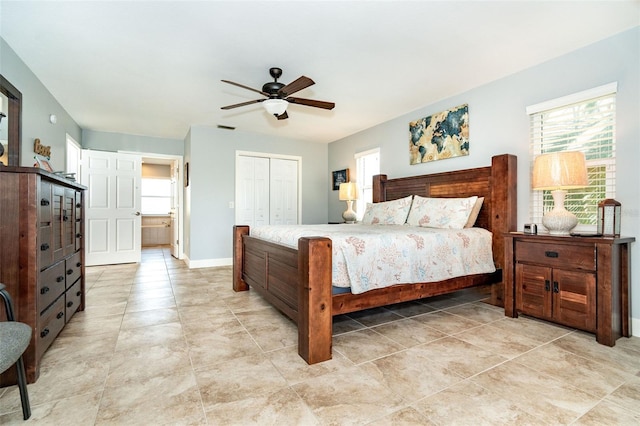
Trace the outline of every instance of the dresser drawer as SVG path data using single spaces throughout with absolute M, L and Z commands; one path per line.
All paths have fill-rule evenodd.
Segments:
M 41 272 L 39 277 L 37 291 L 38 303 L 37 301 L 38 312 L 41 313 L 65 291 L 65 262 L 60 262 Z
M 67 289 L 80 278 L 82 269 L 81 256 L 81 252 L 78 251 L 73 255 L 66 260 L 66 269 L 65 276 L 66 274 Z
M 574 245 L 552 244 L 524 241 L 515 241 L 515 256 L 516 262 L 524 262 L 537 263 L 552 267 L 562 267 L 568 269 L 575 269 L 592 271 L 596 271 L 596 255 L 593 245 L 588 246 Z
M 65 299 L 66 317 L 65 322 L 69 322 L 71 318 L 78 309 L 81 303 L 81 294 L 82 296 L 81 287 L 81 281 L 79 278 L 67 291 L 65 295 Z
M 40 358 L 41 356 L 51 344 L 65 325 L 65 297 L 62 296 L 56 300 L 54 304 L 41 315 L 38 322 L 38 326 L 36 338 L 38 340 L 37 349 L 37 357 Z

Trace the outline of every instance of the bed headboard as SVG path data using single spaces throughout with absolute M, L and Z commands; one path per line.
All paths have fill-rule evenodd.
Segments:
M 467 197 L 476 195 L 485 199 L 475 226 L 487 229 L 493 233 L 493 252 L 495 264 L 500 267 L 504 261 L 504 233 L 517 230 L 517 159 L 515 155 L 504 154 L 492 157 L 491 166 L 425 175 L 416 176 L 393 179 L 387 179 L 387 175 L 380 175 L 374 176 L 373 185 L 373 202 L 382 202 L 401 198 L 411 195 L 417 195 L 425 197 Z

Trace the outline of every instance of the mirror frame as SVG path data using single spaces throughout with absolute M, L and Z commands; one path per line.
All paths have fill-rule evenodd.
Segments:
M 21 132 L 21 112 L 22 94 L 0 74 L 0 92 L 8 98 L 7 124 L 8 142 L 8 152 L 7 154 L 8 162 L 7 166 L 20 166 Z

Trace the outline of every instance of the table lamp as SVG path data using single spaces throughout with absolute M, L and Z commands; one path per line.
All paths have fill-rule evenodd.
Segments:
M 550 190 L 554 200 L 554 208 L 543 216 L 542 223 L 551 235 L 567 235 L 576 226 L 578 221 L 576 216 L 565 209 L 564 204 L 567 189 L 572 189 L 587 186 L 588 184 L 585 155 L 581 152 L 565 151 L 539 155 L 535 159 L 533 168 L 532 185 L 533 190 Z
M 351 224 L 356 222 L 357 217 L 356 213 L 353 209 L 353 201 L 358 199 L 358 192 L 356 183 L 349 182 L 347 183 L 341 183 L 339 187 L 339 201 L 347 201 L 347 210 L 343 212 L 342 216 L 346 223 Z

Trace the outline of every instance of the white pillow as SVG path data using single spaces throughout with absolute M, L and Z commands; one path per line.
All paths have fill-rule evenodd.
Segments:
M 451 229 L 463 229 L 477 200 L 477 196 L 465 198 L 427 198 L 415 196 L 407 219 L 407 223 L 412 226 Z
M 484 197 L 478 197 L 476 202 L 473 207 L 466 224 L 465 224 L 464 228 L 469 228 L 473 227 L 476 221 L 480 211 L 481 210 L 484 199 Z
M 401 199 L 378 203 L 367 203 L 366 209 L 361 223 L 366 224 L 374 224 L 401 225 L 405 224 L 411 205 L 413 196 L 409 196 Z

